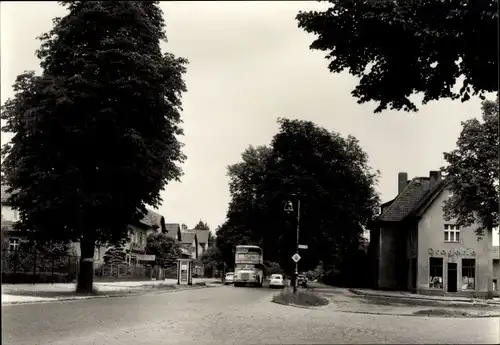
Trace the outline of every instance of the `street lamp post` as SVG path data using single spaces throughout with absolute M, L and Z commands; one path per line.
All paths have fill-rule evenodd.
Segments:
M 299 245 L 300 223 L 300 198 L 299 194 L 289 194 L 297 197 L 297 212 L 296 219 L 297 217 L 296 234 L 296 252 L 298 255 L 299 251 Z M 299 273 L 298 270 L 298 259 L 295 263 L 294 281 L 293 288 L 293 292 L 295 293 L 297 292 L 298 278 Z M 293 212 L 293 204 L 289 201 L 288 201 L 285 206 L 285 212 L 289 212 L 287 213 Z

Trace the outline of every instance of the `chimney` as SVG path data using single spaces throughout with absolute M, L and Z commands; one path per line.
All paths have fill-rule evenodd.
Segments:
M 430 174 L 429 172 L 431 186 L 433 186 L 440 182 L 442 180 L 442 176 L 441 171 L 430 171 Z
M 408 183 L 408 174 L 405 172 L 400 172 L 398 175 L 398 195 L 402 193 L 402 192 L 406 187 Z

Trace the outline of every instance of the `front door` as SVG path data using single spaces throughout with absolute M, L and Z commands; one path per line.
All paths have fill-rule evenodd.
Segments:
M 455 263 L 448 263 L 447 270 L 447 278 L 448 292 L 457 292 L 457 264 Z

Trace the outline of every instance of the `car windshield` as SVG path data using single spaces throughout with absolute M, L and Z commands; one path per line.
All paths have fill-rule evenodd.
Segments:
M 233 276 L 235 274 L 233 273 L 227 273 L 226 276 L 227 277 Z
M 271 279 L 282 279 L 282 276 L 278 274 L 275 274 L 271 276 Z

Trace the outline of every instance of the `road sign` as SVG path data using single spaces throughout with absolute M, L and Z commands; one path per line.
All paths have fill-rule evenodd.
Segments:
M 137 260 L 146 261 L 155 261 L 155 255 L 138 255 L 136 256 Z
M 299 244 L 298 248 L 301 249 L 308 249 L 308 245 L 303 245 Z
M 297 253 L 292 256 L 292 260 L 295 262 L 298 262 L 301 258 L 299 254 Z

